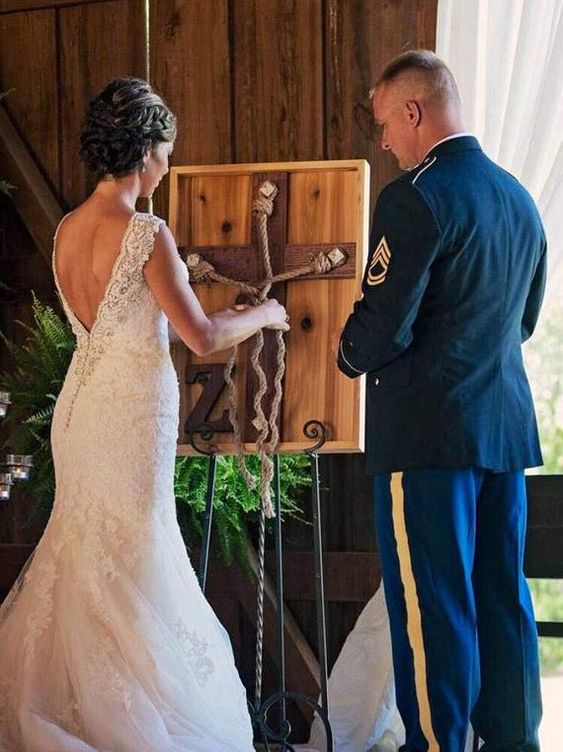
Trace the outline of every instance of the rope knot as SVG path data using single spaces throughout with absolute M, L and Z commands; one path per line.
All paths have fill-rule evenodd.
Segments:
M 348 255 L 336 246 L 333 250 L 328 253 L 321 251 L 311 255 L 310 260 L 311 269 L 316 275 L 325 274 L 342 265 L 347 261 Z
M 278 189 L 277 186 L 269 181 L 265 181 L 260 187 L 257 198 L 253 202 L 252 212 L 255 217 L 262 214 L 268 217 L 272 215 L 274 207 L 274 201 L 278 193 Z
M 212 280 L 211 274 L 215 271 L 213 265 L 202 258 L 200 254 L 195 253 L 191 253 L 187 255 L 186 263 L 190 274 L 190 278 L 196 283 L 205 282 L 211 282 Z
M 332 266 L 331 262 L 328 256 L 323 252 L 321 251 L 311 255 L 310 259 L 311 267 L 312 271 L 316 274 L 324 274 L 332 270 Z

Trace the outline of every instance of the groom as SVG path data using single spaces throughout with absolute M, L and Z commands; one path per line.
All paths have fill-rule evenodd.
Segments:
M 367 373 L 368 403 L 368 469 L 374 476 L 376 530 L 390 619 L 398 706 L 406 728 L 405 752 L 462 752 L 470 721 L 490 752 L 537 752 L 541 707 L 537 639 L 531 600 L 522 569 L 526 516 L 524 468 L 542 464 L 532 400 L 522 361 L 521 345 L 534 331 L 545 284 L 545 237 L 536 206 L 519 182 L 487 158 L 476 139 L 463 130 L 457 86 L 447 66 L 431 52 L 423 50 L 404 53 L 387 65 L 372 94 L 374 117 L 381 129 L 381 148 L 392 151 L 405 174 L 382 190 L 376 205 L 362 299 L 356 303 L 340 339 L 338 365 L 351 378 Z

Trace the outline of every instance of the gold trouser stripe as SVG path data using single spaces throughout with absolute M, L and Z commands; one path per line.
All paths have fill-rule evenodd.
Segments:
M 394 473 L 391 479 L 392 513 L 400 570 L 400 577 L 403 584 L 405 594 L 407 617 L 407 631 L 414 658 L 415 689 L 419 708 L 419 720 L 422 731 L 429 745 L 429 752 L 440 752 L 440 748 L 435 735 L 432 724 L 427 682 L 426 659 L 424 646 L 420 608 L 412 565 L 406 526 L 403 481 L 403 473 Z

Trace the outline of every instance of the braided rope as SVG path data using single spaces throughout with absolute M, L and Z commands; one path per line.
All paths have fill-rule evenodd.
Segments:
M 268 234 L 268 218 L 272 215 L 278 190 L 275 184 L 265 181 L 260 188 L 252 207 L 252 212 L 257 221 L 259 242 L 262 252 L 266 278 L 253 284 L 232 279 L 218 273 L 213 265 L 196 253 L 190 253 L 186 261 L 192 281 L 196 283 L 217 282 L 235 286 L 248 295 L 253 305 L 257 305 L 265 301 L 273 285 L 313 273 L 319 275 L 327 273 L 347 262 L 347 255 L 337 247 L 329 252 L 319 251 L 311 255 L 308 264 L 291 271 L 273 275 Z M 253 397 L 254 418 L 252 423 L 257 432 L 256 446 L 261 460 L 260 495 L 263 509 L 267 518 L 276 516 L 271 499 L 271 484 L 274 472 L 274 464 L 271 455 L 279 444 L 278 420 L 283 394 L 282 383 L 285 370 L 285 349 L 284 331 L 276 330 L 276 370 L 273 387 L 274 391 L 269 418 L 264 414 L 263 400 L 268 390 L 268 381 L 260 360 L 264 345 L 264 334 L 261 329 L 255 336 L 250 362 L 258 381 L 258 387 Z M 229 418 L 233 428 L 239 468 L 249 489 L 254 490 L 257 486 L 257 480 L 249 470 L 245 462 L 243 436 L 238 418 L 236 385 L 232 377 L 239 348 L 235 346 L 232 351 L 224 373 L 227 389 Z
M 247 467 L 244 456 L 244 448 L 241 427 L 238 419 L 237 406 L 237 397 L 236 386 L 232 375 L 236 363 L 238 352 L 238 345 L 234 345 L 224 372 L 224 377 L 227 385 L 228 409 L 229 419 L 233 428 L 237 453 L 237 464 L 242 475 L 249 490 L 254 491 L 257 485 L 257 481 Z
M 285 358 L 286 350 L 283 330 L 276 330 L 276 371 L 274 379 L 274 390 L 269 419 L 264 414 L 263 399 L 268 389 L 268 382 L 260 360 L 264 345 L 264 334 L 262 330 L 256 333 L 250 360 L 258 381 L 258 388 L 255 393 L 253 403 L 255 416 L 252 422 L 258 433 L 256 444 L 261 461 L 260 495 L 261 503 L 259 526 L 258 567 L 256 626 L 257 632 L 255 674 L 255 709 L 261 706 L 263 662 L 265 561 L 265 543 L 266 519 L 276 516 L 271 499 L 271 484 L 274 474 L 274 463 L 271 455 L 280 443 L 278 420 L 283 394 L 282 383 L 285 370 Z M 213 281 L 236 286 L 250 296 L 252 303 L 257 305 L 265 301 L 273 285 L 313 273 L 325 274 L 347 261 L 347 255 L 337 248 L 329 253 L 321 252 L 312 254 L 308 265 L 274 276 L 271 263 L 267 221 L 273 212 L 275 198 L 278 192 L 277 186 L 267 181 L 260 187 L 258 196 L 253 203 L 252 211 L 257 220 L 266 278 L 255 285 L 233 280 L 217 273 L 212 264 L 202 259 L 198 253 L 189 254 L 187 261 L 191 279 L 195 282 L 209 282 Z M 239 467 L 249 489 L 254 490 L 258 484 L 245 463 L 243 438 L 237 411 L 237 393 L 233 375 L 238 349 L 234 346 L 224 372 L 228 393 L 228 409 L 230 421 L 233 427 Z
M 266 517 L 264 508 L 262 508 L 260 513 L 258 559 L 259 563 L 258 570 L 257 593 L 256 627 L 257 635 L 255 667 L 255 708 L 257 711 L 261 704 L 262 684 L 263 650 L 264 618 L 264 596 L 265 574 L 265 543 Z
M 340 266 L 347 260 L 347 255 L 335 247 L 331 252 L 319 251 L 311 255 L 308 265 L 270 277 L 252 284 L 223 276 L 216 271 L 213 265 L 205 260 L 198 253 L 189 253 L 186 261 L 190 274 L 190 279 L 196 283 L 209 283 L 213 281 L 237 287 L 253 298 L 258 298 L 265 286 L 292 280 L 312 273 L 318 275 L 325 274 Z
M 266 516 L 271 519 L 275 514 L 271 499 L 271 482 L 273 478 L 273 460 L 269 455 L 267 441 L 268 435 L 272 429 L 272 412 L 268 421 L 265 416 L 262 403 L 268 389 L 268 385 L 265 373 L 259 361 L 264 345 L 264 335 L 262 329 L 256 335 L 255 344 L 251 356 L 251 363 L 257 376 L 259 385 L 254 396 L 254 405 L 255 417 L 253 424 L 258 432 L 256 444 L 261 461 L 261 471 L 260 494 L 263 508 Z M 253 215 L 257 217 L 260 243 L 262 249 L 264 265 L 268 281 L 261 290 L 259 300 L 262 303 L 267 297 L 271 289 L 273 273 L 271 262 L 267 222 L 273 211 L 275 198 L 278 192 L 277 186 L 267 181 L 260 187 L 258 196 L 253 204 Z M 282 369 L 285 363 L 285 342 L 282 336 L 280 345 L 283 349 Z

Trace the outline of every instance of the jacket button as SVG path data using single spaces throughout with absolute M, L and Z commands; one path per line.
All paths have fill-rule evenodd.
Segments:
M 380 382 L 380 380 L 377 376 L 374 380 L 375 387 L 376 386 L 378 386 Z

